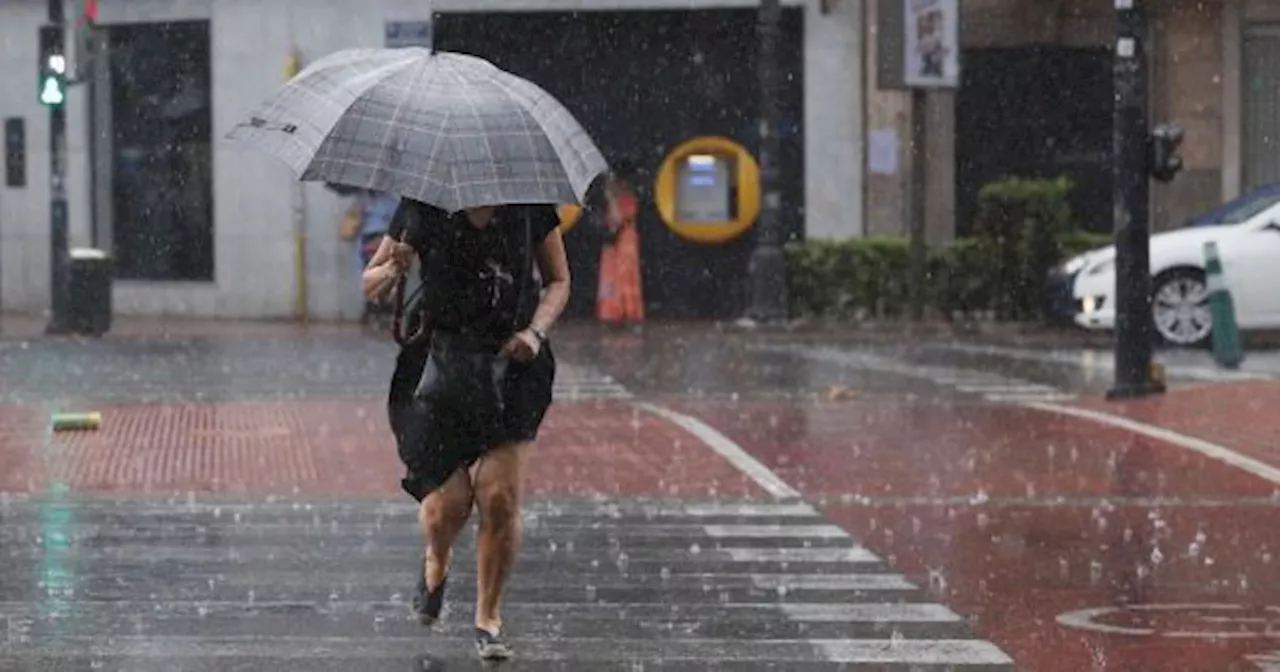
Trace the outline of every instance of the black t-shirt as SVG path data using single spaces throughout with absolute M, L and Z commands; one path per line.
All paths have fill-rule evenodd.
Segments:
M 442 331 L 502 339 L 528 326 L 539 300 L 541 287 L 534 275 L 536 248 L 560 222 L 552 205 L 507 205 L 496 208 L 492 220 L 483 229 L 472 225 L 463 211 L 450 215 L 433 206 L 403 198 L 389 226 L 388 235 L 411 245 L 419 254 L 423 287 L 420 305 L 428 324 Z

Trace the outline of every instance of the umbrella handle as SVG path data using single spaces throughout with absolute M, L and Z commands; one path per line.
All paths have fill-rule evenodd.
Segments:
M 405 294 L 407 283 L 407 273 L 403 273 L 397 280 L 394 291 L 394 308 L 392 324 L 393 339 L 402 347 L 408 347 L 412 345 L 417 345 L 427 340 L 427 332 L 425 320 L 421 320 L 416 331 L 410 335 L 405 335 L 403 327 L 405 308 Z M 400 242 L 404 242 L 407 232 L 400 236 Z

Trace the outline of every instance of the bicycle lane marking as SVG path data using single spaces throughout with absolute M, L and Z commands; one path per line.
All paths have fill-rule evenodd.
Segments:
M 1040 411 L 1079 418 L 1114 427 L 1145 436 L 1188 450 L 1196 452 L 1232 466 L 1276 485 L 1280 485 L 1280 468 L 1245 455 L 1224 446 L 1168 429 L 1107 412 L 1042 402 L 1022 402 L 1022 406 Z
M 1280 639 L 1280 606 L 1252 607 L 1237 604 L 1204 602 L 1197 603 L 1137 604 L 1079 609 L 1059 614 L 1055 621 L 1065 627 L 1107 634 L 1141 637 L 1155 636 L 1184 639 Z M 1124 615 L 1145 617 L 1149 614 L 1158 619 L 1181 616 L 1184 623 L 1202 622 L 1207 627 L 1224 628 L 1234 624 L 1236 629 L 1202 630 L 1171 630 L 1155 627 L 1150 623 L 1110 623 L 1098 621 L 1103 617 Z

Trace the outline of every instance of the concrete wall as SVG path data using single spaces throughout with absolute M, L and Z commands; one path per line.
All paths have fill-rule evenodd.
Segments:
M 829 11 L 823 14 L 820 0 L 809 0 L 806 7 L 804 32 L 805 94 L 805 235 L 810 238 L 844 239 L 863 236 L 867 230 L 863 217 L 864 131 L 863 108 L 864 79 L 862 75 L 863 47 L 863 14 L 860 2 L 849 0 L 828 3 Z
M 27 187 L 10 189 L 0 182 L 0 308 L 8 310 L 35 311 L 47 308 L 49 301 L 49 171 L 48 112 L 37 102 L 38 27 L 46 16 L 46 4 L 39 0 L 13 0 L 0 8 L 0 60 L 6 67 L 0 69 L 0 118 L 21 117 L 25 119 L 27 139 Z
M 1169 185 L 1152 184 L 1152 223 L 1159 228 L 1177 227 L 1189 217 L 1205 212 L 1225 200 L 1223 190 L 1224 141 L 1227 137 L 1225 101 L 1223 94 L 1224 76 L 1223 3 L 1194 0 L 1176 0 L 1160 5 L 1153 15 L 1151 106 L 1153 123 L 1177 122 L 1187 134 L 1182 149 L 1185 170 Z

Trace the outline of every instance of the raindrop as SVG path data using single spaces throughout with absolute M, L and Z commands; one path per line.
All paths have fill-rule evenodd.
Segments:
M 989 525 L 989 517 L 987 513 L 983 512 L 976 515 L 976 523 L 979 530 L 985 531 Z
M 618 555 L 616 563 L 620 573 L 625 574 L 627 573 L 629 565 L 629 556 L 624 552 Z
M 1064 557 L 1058 559 L 1059 569 L 1059 575 L 1062 580 L 1068 580 L 1070 576 L 1070 568 L 1069 561 Z
M 922 522 L 919 517 L 912 516 L 912 531 L 914 535 L 918 536 L 921 531 L 922 527 Z
M 1103 574 L 1103 567 L 1102 563 L 1096 560 L 1092 560 L 1090 563 L 1090 581 L 1091 585 L 1097 585 L 1101 581 Z
M 692 555 L 699 555 L 701 552 L 700 544 L 694 543 L 690 546 L 689 553 Z
M 1164 560 L 1164 556 L 1158 546 L 1153 548 L 1151 555 L 1151 559 L 1152 565 L 1159 565 Z
M 1123 532 L 1123 542 L 1127 543 L 1131 542 L 1133 535 L 1133 531 L 1131 527 L 1126 527 Z
M 664 582 L 669 580 L 671 576 L 671 571 L 669 567 L 664 566 L 660 570 L 660 577 Z
M 593 601 L 597 600 L 597 590 L 596 586 L 590 584 L 586 586 L 586 595 L 588 600 Z
M 902 645 L 906 642 L 906 637 L 900 629 L 895 628 L 892 633 L 890 639 L 890 648 L 896 648 Z
M 548 549 L 550 554 L 555 554 L 558 549 L 558 545 L 555 540 L 549 540 L 548 545 Z

